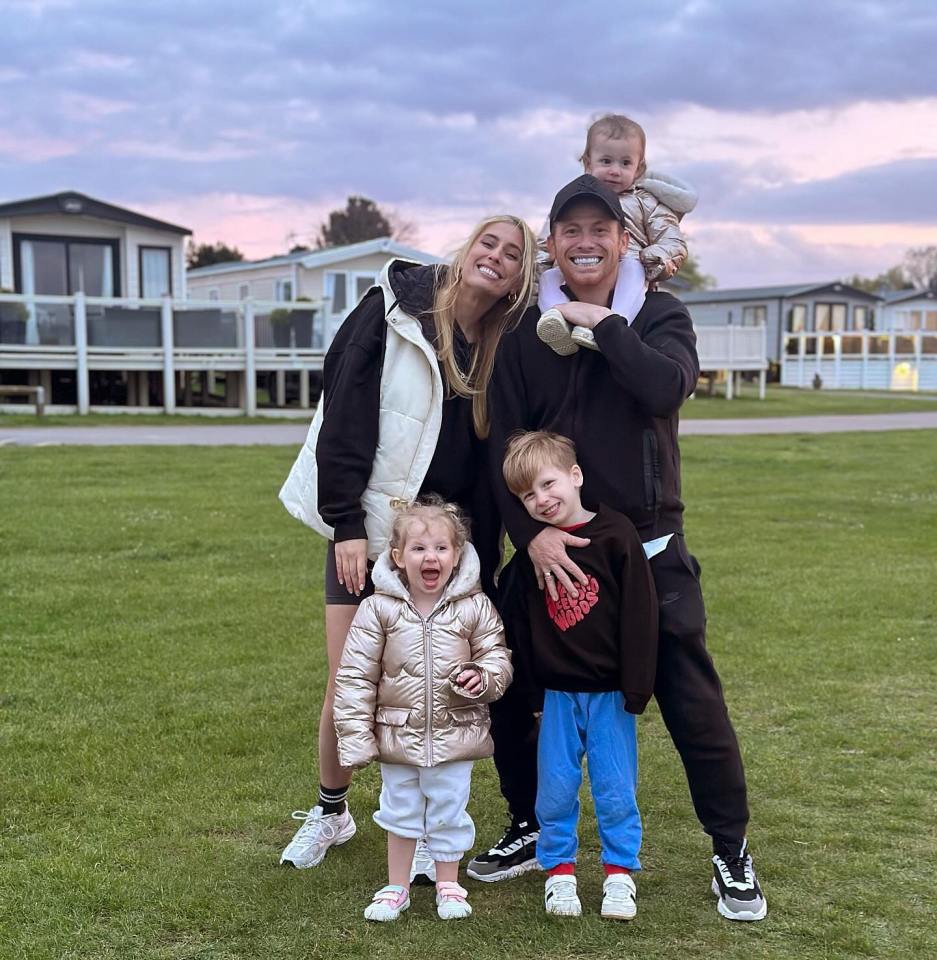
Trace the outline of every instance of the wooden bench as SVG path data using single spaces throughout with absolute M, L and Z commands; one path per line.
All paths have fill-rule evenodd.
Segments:
M 45 390 L 43 386 L 35 385 L 6 385 L 0 384 L 0 397 L 7 396 L 17 397 L 20 396 L 25 396 L 33 398 L 34 403 L 37 416 L 42 416 L 44 412 L 45 402 Z

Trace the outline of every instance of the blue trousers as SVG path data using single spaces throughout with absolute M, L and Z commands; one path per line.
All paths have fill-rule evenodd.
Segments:
M 579 693 L 546 690 L 538 747 L 538 782 L 536 814 L 540 827 L 537 857 L 543 869 L 548 870 L 562 863 L 575 862 L 578 844 L 579 795 L 582 779 L 582 759 L 586 756 L 602 852 L 602 863 L 640 870 L 638 856 L 642 833 L 640 815 L 636 801 L 637 765 L 636 717 L 625 711 L 621 692 Z

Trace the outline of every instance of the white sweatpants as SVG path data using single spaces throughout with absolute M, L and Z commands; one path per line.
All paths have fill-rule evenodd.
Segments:
M 473 761 L 454 761 L 427 768 L 400 764 L 381 764 L 382 785 L 379 808 L 373 815 L 374 821 L 385 830 L 396 835 L 413 839 L 426 838 L 428 852 L 434 861 L 447 862 L 458 861 L 474 845 L 475 831 L 473 822 L 467 811 Z

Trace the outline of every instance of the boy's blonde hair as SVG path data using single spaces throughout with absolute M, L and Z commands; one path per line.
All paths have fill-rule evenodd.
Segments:
M 472 399 L 473 423 L 478 438 L 487 438 L 489 427 L 486 394 L 494 363 L 495 353 L 503 333 L 515 326 L 534 297 L 536 275 L 537 238 L 525 220 L 511 215 L 498 215 L 486 218 L 479 223 L 457 253 L 436 291 L 432 311 L 436 326 L 438 354 L 448 389 L 455 394 Z M 479 338 L 470 370 L 464 379 L 455 359 L 454 350 L 455 308 L 467 256 L 478 238 L 495 223 L 506 223 L 518 229 L 521 234 L 522 263 L 517 294 L 514 298 L 504 298 L 494 306 L 480 328 Z
M 502 470 L 505 482 L 512 494 L 519 496 L 532 488 L 538 474 L 545 466 L 554 466 L 564 470 L 571 470 L 577 461 L 575 445 L 569 438 L 547 431 L 518 432 L 510 438 L 503 463 Z
M 641 147 L 641 160 L 636 175 L 636 179 L 643 177 L 646 172 L 646 134 L 640 124 L 623 115 L 613 114 L 606 114 L 594 121 L 588 129 L 586 144 L 583 152 L 579 159 L 584 165 L 593 146 L 594 137 L 598 134 L 603 134 L 611 139 L 618 139 L 634 137 L 639 140 Z
M 394 505 L 394 516 L 391 529 L 390 549 L 400 551 L 404 549 L 411 523 L 418 522 L 427 527 L 432 521 L 443 521 L 450 529 L 453 545 L 457 551 L 461 551 L 468 539 L 468 525 L 464 515 L 458 505 L 447 502 L 439 495 L 431 494 L 409 503 L 399 501 Z

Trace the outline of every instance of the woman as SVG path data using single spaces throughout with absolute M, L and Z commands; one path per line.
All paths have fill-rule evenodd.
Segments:
M 472 537 L 481 559 L 483 588 L 491 594 L 498 555 L 499 518 L 487 490 L 484 442 L 488 429 L 486 390 L 500 337 L 517 322 L 532 298 L 535 281 L 536 238 L 522 219 L 497 215 L 480 222 L 448 268 L 392 261 L 385 266 L 380 280 L 343 323 L 325 358 L 323 395 L 304 446 L 279 496 L 290 513 L 330 539 L 325 570 L 326 631 L 329 677 L 319 723 L 319 801 L 312 810 L 293 813 L 304 821 L 279 861 L 300 868 L 318 866 L 330 846 L 349 841 L 357 830 L 345 800 L 352 773 L 338 764 L 333 719 L 334 680 L 348 630 L 361 599 L 373 592 L 367 568 L 387 546 L 391 523 L 391 502 L 432 492 L 460 505 L 472 520 Z

